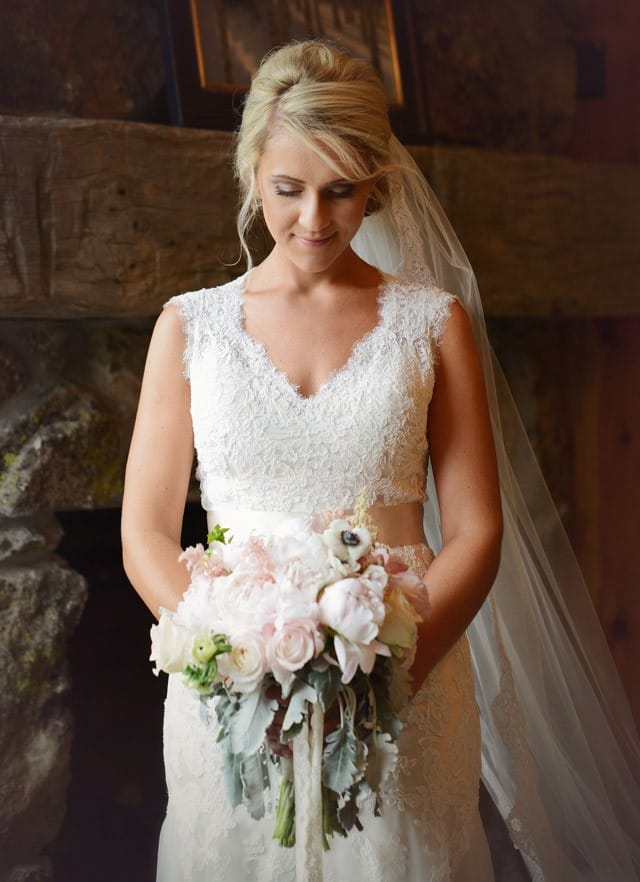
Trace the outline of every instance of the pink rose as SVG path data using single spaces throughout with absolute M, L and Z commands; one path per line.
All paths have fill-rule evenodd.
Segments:
M 287 697 L 295 677 L 295 672 L 299 670 L 309 661 L 322 651 L 324 644 L 324 638 L 310 619 L 284 622 L 283 626 L 273 631 L 267 643 L 266 654 L 269 666 L 275 678 L 281 684 L 283 697 Z

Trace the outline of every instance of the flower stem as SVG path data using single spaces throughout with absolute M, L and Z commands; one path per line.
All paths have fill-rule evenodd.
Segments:
M 292 847 L 295 843 L 295 797 L 294 784 L 291 772 L 286 763 L 282 761 L 282 775 L 275 816 L 275 822 L 273 838 L 278 840 L 281 846 Z

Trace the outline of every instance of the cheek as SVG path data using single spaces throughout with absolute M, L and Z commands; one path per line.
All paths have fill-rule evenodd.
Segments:
M 270 194 L 263 200 L 262 206 L 262 210 L 265 223 L 271 233 L 285 226 L 289 221 L 291 213 L 290 206 L 287 206 L 286 201 L 280 197 L 275 197 Z
M 350 226 L 359 226 L 364 218 L 367 198 L 358 200 L 350 205 L 348 211 L 345 212 L 344 219 Z

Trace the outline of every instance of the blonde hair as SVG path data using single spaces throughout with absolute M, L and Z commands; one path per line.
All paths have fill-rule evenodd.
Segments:
M 389 171 L 389 143 L 391 132 L 384 88 L 377 74 L 368 63 L 321 41 L 305 41 L 286 45 L 268 54 L 253 77 L 250 91 L 246 99 L 241 124 L 236 138 L 235 173 L 239 184 L 241 200 L 237 221 L 238 235 L 250 267 L 252 263 L 245 237 L 258 212 L 259 202 L 256 181 L 257 169 L 267 141 L 276 129 L 297 136 L 342 175 L 347 174 L 353 181 L 374 180 L 374 187 L 368 202 L 367 214 L 383 208 L 388 194 L 385 172 Z

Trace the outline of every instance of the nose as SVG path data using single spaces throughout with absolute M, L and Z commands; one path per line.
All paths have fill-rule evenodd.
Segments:
M 328 225 L 330 218 L 327 204 L 320 194 L 309 191 L 305 196 L 300 207 L 299 221 L 303 229 L 311 233 L 316 233 L 321 231 Z

